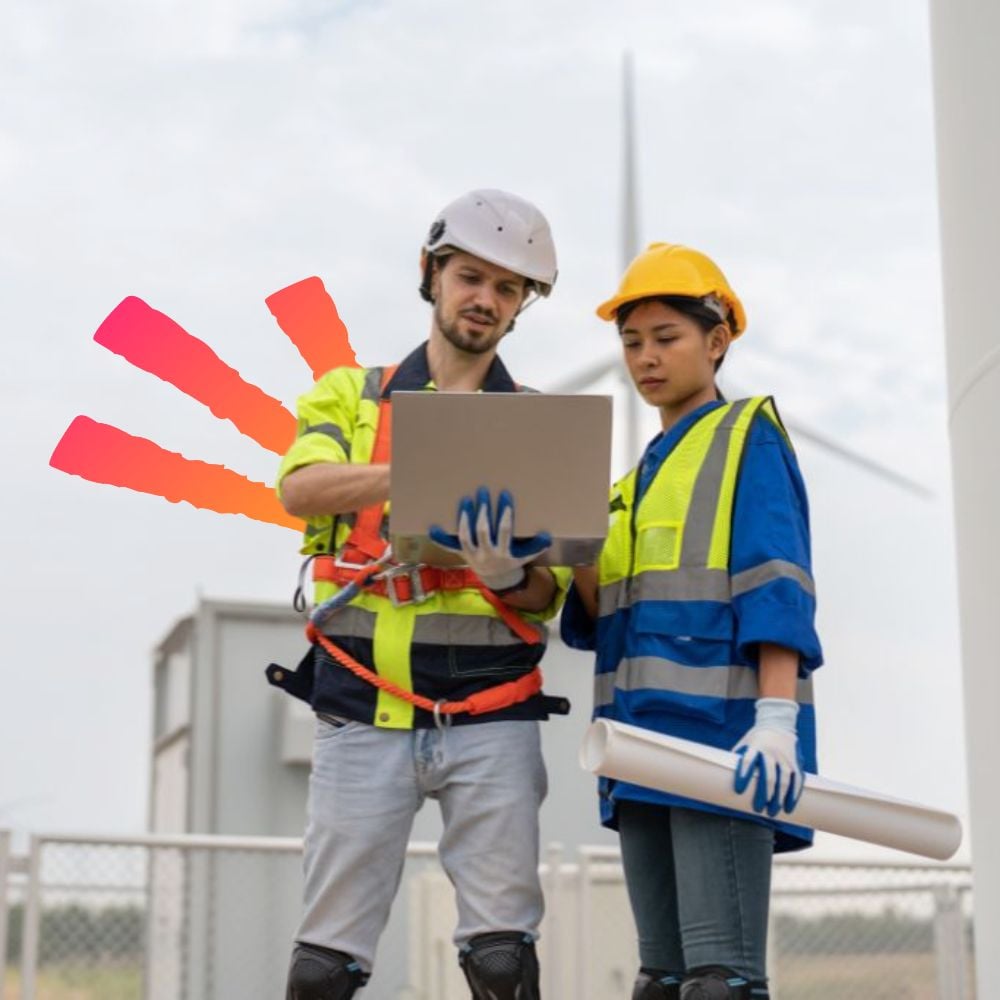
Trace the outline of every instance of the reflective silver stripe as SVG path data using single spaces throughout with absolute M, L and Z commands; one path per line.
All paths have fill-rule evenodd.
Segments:
M 613 703 L 615 674 L 610 672 L 596 674 L 594 678 L 594 686 L 593 695 L 594 707 L 597 708 L 608 706 Z
M 663 601 L 705 601 L 730 602 L 730 578 L 727 570 L 704 567 L 682 567 L 675 570 L 648 570 L 632 578 L 631 590 L 626 579 L 602 585 L 599 590 L 599 614 L 603 616 L 644 600 Z
M 732 429 L 751 399 L 734 402 L 715 430 L 709 449 L 696 478 L 684 527 L 680 565 L 686 567 L 707 566 L 718 504 L 722 489 Z
M 377 403 L 380 399 L 383 370 L 380 366 L 368 370 L 365 376 L 361 395 L 361 399 Z
M 315 425 L 309 425 L 301 432 L 300 437 L 308 434 L 315 433 L 321 434 L 334 440 L 343 450 L 345 454 L 349 454 L 349 450 L 343 430 L 338 425 L 329 422 Z
M 330 616 L 322 625 L 322 631 L 326 634 L 332 636 L 346 636 L 365 639 L 374 639 L 376 613 L 367 610 L 353 605 L 347 605 Z
M 785 560 L 773 559 L 732 576 L 732 594 L 736 596 L 778 579 L 786 578 L 795 580 L 809 595 L 815 595 L 814 583 L 810 575 L 798 565 Z
M 650 570 L 634 576 L 631 594 L 631 603 L 648 600 L 667 601 L 707 601 L 728 602 L 730 598 L 730 578 L 727 570 L 703 567 L 684 567 L 674 570 Z
M 416 616 L 412 642 L 446 646 L 453 645 L 498 647 L 523 644 L 523 640 L 518 637 L 500 619 L 485 615 L 432 614 Z M 535 624 L 536 631 L 544 635 L 543 629 Z
M 628 583 L 625 578 L 614 582 L 601 585 L 598 590 L 598 612 L 600 616 L 610 615 L 621 606 L 625 606 Z
M 652 690 L 699 696 L 734 699 L 755 699 L 759 696 L 756 670 L 750 667 L 732 665 L 701 667 L 691 667 L 659 657 L 639 657 L 622 660 L 616 672 L 595 675 L 594 691 L 595 707 L 606 706 L 612 704 L 616 688 L 623 691 Z M 813 700 L 812 681 L 808 678 L 797 681 L 796 699 L 801 704 L 811 704 Z
M 501 620 L 485 615 L 467 615 L 432 614 L 416 616 L 414 626 L 412 642 L 443 646 L 456 645 L 497 647 L 522 644 L 523 640 L 516 636 Z M 324 633 L 333 636 L 348 636 L 365 639 L 373 639 L 378 613 L 350 604 L 331 615 L 323 625 Z M 535 627 L 544 638 L 545 630 L 536 623 Z

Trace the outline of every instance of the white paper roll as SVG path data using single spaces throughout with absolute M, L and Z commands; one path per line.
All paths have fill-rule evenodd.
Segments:
M 582 767 L 592 773 L 755 815 L 747 807 L 747 801 L 733 791 L 733 774 L 738 759 L 736 754 L 607 719 L 598 719 L 588 728 L 579 754 Z M 843 784 L 813 775 L 807 775 L 802 796 L 789 822 L 939 860 L 947 860 L 957 851 L 962 839 L 961 821 L 953 814 Z

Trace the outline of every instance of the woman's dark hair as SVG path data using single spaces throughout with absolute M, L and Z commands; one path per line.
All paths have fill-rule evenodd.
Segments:
M 615 321 L 620 333 L 632 312 L 639 306 L 651 302 L 659 302 L 674 309 L 695 322 L 705 335 L 721 323 L 726 324 L 732 329 L 731 315 L 722 320 L 717 311 L 708 306 L 701 298 L 673 295 L 652 296 L 628 302 L 619 307 L 615 315 Z M 719 370 L 724 359 L 725 354 L 715 362 L 715 371 Z

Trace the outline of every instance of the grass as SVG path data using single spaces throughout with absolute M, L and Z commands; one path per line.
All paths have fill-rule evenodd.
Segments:
M 883 954 L 877 955 L 817 956 L 785 957 L 775 974 L 775 1000 L 938 1000 L 934 956 L 927 954 Z M 61 967 L 57 970 L 41 968 L 38 978 L 37 1000 L 142 1000 L 142 969 L 134 966 L 124 967 L 107 964 L 98 966 Z M 20 971 L 9 967 L 4 982 L 6 997 L 15 998 L 20 996 Z M 973 979 L 970 967 L 970 990 Z
M 937 1000 L 937 983 L 933 954 L 877 954 L 871 955 L 812 956 L 783 960 L 775 974 L 776 1000 Z
M 109 964 L 100 966 L 61 967 L 57 970 L 43 968 L 38 972 L 36 996 L 37 1000 L 141 1000 L 143 994 L 142 969 L 134 966 L 124 967 Z M 20 996 L 21 977 L 19 969 L 7 968 L 4 982 L 5 996 L 13 999 Z

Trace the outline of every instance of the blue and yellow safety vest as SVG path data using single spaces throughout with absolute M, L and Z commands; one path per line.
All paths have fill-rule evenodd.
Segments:
M 800 705 L 799 732 L 807 770 L 816 771 L 815 722 L 810 674 L 822 659 L 812 623 L 815 604 L 808 552 L 808 527 L 804 496 L 791 448 L 771 398 L 760 397 L 703 406 L 671 439 L 672 447 L 652 448 L 644 463 L 612 486 L 609 532 L 599 560 L 599 615 L 596 628 L 595 714 L 729 750 L 753 724 L 757 685 L 757 647 L 762 641 L 799 649 L 801 665 L 797 696 Z M 648 789 L 603 781 L 603 819 L 614 826 L 615 801 L 622 798 L 690 805 L 694 803 Z M 811 839 L 810 830 L 778 823 L 778 850 L 803 845 Z M 564 616 L 564 635 L 572 645 L 584 645 L 574 633 L 572 602 Z M 745 477 L 748 472 L 760 493 L 758 509 Z M 751 437 L 759 446 L 748 450 Z

